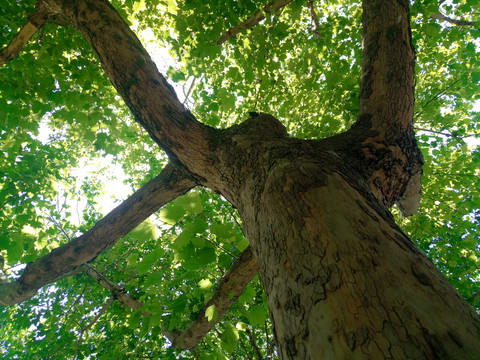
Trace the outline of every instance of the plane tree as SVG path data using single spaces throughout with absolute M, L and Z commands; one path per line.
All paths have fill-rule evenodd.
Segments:
M 161 357 L 225 358 L 229 356 L 253 358 L 473 358 L 480 352 L 478 308 L 478 150 L 470 140 L 477 138 L 478 60 L 478 4 L 464 1 L 298 1 L 249 2 L 142 1 L 45 0 L 2 4 L 0 113 L 2 117 L 2 209 L 0 241 L 2 268 L 0 295 L 3 334 L 0 350 L 12 358 Z M 122 166 L 128 184 L 139 189 L 104 217 L 98 202 L 110 170 L 101 158 Z M 162 52 L 153 61 L 142 43 L 168 48 L 175 61 L 162 62 Z M 80 221 L 74 221 L 75 199 L 84 200 Z M 180 102 L 172 83 L 184 92 Z M 95 164 L 91 172 L 84 165 L 89 161 Z

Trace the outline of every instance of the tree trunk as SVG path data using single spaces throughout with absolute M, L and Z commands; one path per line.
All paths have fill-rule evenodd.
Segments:
M 392 217 L 372 196 L 348 182 L 355 181 L 355 175 L 323 170 L 321 164 L 305 161 L 295 162 L 283 161 L 273 168 L 262 192 L 250 196 L 258 200 L 242 209 L 249 237 L 262 239 L 254 247 L 272 318 L 280 359 L 476 359 L 480 353 L 479 331 L 480 327 L 476 314 L 431 263 L 396 226 Z

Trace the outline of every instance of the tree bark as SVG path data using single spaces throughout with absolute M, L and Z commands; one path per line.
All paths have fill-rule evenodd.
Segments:
M 46 255 L 27 265 L 21 276 L 13 282 L 5 281 L 0 281 L 0 305 L 12 305 L 23 301 L 33 296 L 39 288 L 55 281 L 69 272 L 86 263 L 91 261 L 100 254 L 111 247 L 121 238 L 127 234 L 161 207 L 194 187 L 196 184 L 182 173 L 168 164 L 160 174 L 150 181 L 102 219 L 91 229 L 84 234 L 60 247 L 53 250 Z
M 254 244 L 264 287 L 267 295 L 279 353 L 281 359 L 387 359 L 474 359 L 480 352 L 479 330 L 480 326 L 477 315 L 430 262 L 410 241 L 395 224 L 391 216 L 365 192 L 349 183 L 348 177 L 336 171 L 325 172 L 320 165 L 305 161 L 278 165 L 262 191 L 255 202 L 242 209 L 249 236 L 261 238 L 261 242 Z M 252 209 L 259 199 L 264 205 L 256 211 Z
M 29 42 L 32 37 L 40 28 L 46 24 L 49 18 L 49 12 L 43 3 L 39 3 L 36 8 L 35 13 L 31 16 L 26 24 L 22 28 L 12 41 L 4 48 L 0 50 L 0 66 L 2 66 L 17 56 L 23 49 L 25 45 Z

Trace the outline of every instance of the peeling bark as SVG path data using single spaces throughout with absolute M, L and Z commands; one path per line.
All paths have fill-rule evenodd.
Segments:
M 50 13 L 46 6 L 40 1 L 38 5 L 37 5 L 35 13 L 30 17 L 28 21 L 19 32 L 11 42 L 4 48 L 0 52 L 0 66 L 3 66 L 17 56 L 23 49 L 37 31 L 46 24 L 49 18 Z

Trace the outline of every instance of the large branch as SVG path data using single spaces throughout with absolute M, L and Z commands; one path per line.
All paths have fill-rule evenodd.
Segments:
M 381 136 L 398 136 L 412 126 L 414 97 L 414 65 L 415 53 L 411 42 L 410 19 L 408 8 L 408 1 L 387 1 L 363 0 L 363 45 L 362 72 L 359 107 L 359 120 L 370 121 L 370 128 L 379 132 Z
M 202 308 L 198 314 L 196 320 L 189 324 L 187 328 L 178 335 L 169 334 L 169 340 L 173 343 L 174 347 L 181 349 L 193 349 L 203 337 L 214 327 L 217 322 L 243 292 L 246 286 L 258 272 L 258 266 L 253 254 L 251 247 L 248 247 L 221 280 L 214 295 Z M 206 310 L 211 306 L 215 306 L 215 309 L 218 314 L 217 318 L 209 322 L 206 316 Z
M 209 142 L 215 134 L 215 130 L 198 122 L 195 118 L 183 105 L 178 99 L 173 89 L 159 72 L 154 63 L 142 45 L 138 38 L 107 0 L 74 0 L 70 1 L 52 0 L 43 0 L 48 3 L 52 10 L 66 17 L 72 25 L 76 29 L 83 35 L 97 55 L 107 76 L 134 115 L 137 122 L 148 131 L 153 140 L 165 150 L 174 163 L 178 160 L 200 179 L 208 175 L 211 153 Z
M 37 6 L 35 13 L 31 16 L 26 24 L 22 28 L 12 41 L 4 48 L 0 52 L 0 66 L 4 65 L 18 55 L 23 49 L 28 42 L 37 31 L 48 21 L 49 15 L 48 9 L 44 5 L 41 1 Z
M 101 253 L 114 245 L 119 239 L 127 234 L 162 206 L 194 187 L 195 183 L 168 164 L 161 173 L 138 190 L 126 200 L 97 223 L 94 227 L 84 234 L 62 246 L 53 250 L 48 254 L 27 265 L 21 276 L 13 282 L 0 282 L 0 305 L 10 305 L 24 301 L 34 295 L 39 288 L 53 282 L 63 275 L 92 260 Z
M 236 36 L 238 34 L 243 30 L 250 29 L 259 23 L 265 18 L 266 14 L 277 11 L 284 7 L 294 0 L 275 0 L 270 2 L 263 7 L 263 9 L 259 10 L 253 15 L 249 18 L 243 22 L 235 26 L 222 35 L 220 37 L 216 42 L 217 46 L 222 44 L 232 37 Z
M 416 143 L 413 130 L 414 86 L 414 65 L 415 55 L 411 40 L 409 5 L 408 0 L 389 1 L 363 0 L 363 41 L 362 72 L 359 99 L 359 111 L 356 124 L 351 128 L 360 136 L 364 136 L 361 155 L 365 176 L 375 197 L 388 208 L 397 202 L 406 216 L 416 211 L 420 200 L 422 155 Z

